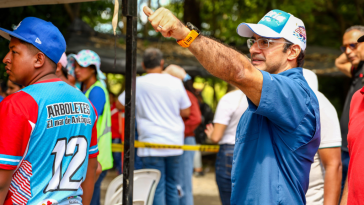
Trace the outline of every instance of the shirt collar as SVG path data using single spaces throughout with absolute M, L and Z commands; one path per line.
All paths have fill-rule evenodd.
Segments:
M 53 82 L 57 82 L 62 81 L 62 80 L 58 78 L 54 78 L 54 79 L 45 80 L 34 83 L 35 84 L 48 83 Z
M 295 77 L 291 75 L 299 75 L 303 76 L 303 71 L 301 67 L 294 67 L 296 68 L 292 68 L 280 73 L 277 74 L 280 75 L 281 75 L 289 77 Z
M 364 94 L 364 87 L 362 87 L 360 91 L 361 94 Z

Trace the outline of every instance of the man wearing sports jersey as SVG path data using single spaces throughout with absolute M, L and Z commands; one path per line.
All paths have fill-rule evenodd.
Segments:
M 98 152 L 96 124 L 97 115 L 95 110 L 89 101 L 83 94 L 59 79 L 55 74 L 57 64 L 66 48 L 65 40 L 60 32 L 53 24 L 34 17 L 28 17 L 23 20 L 13 32 L 0 27 L 0 35 L 10 41 L 9 51 L 2 61 L 6 64 L 5 68 L 10 80 L 27 87 L 7 98 L 0 105 L 0 157 L 0 204 L 60 204 L 89 204 L 93 193 L 93 185 L 96 179 L 97 159 Z

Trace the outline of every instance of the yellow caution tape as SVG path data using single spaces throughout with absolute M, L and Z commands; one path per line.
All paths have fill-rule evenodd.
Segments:
M 164 149 L 181 149 L 187 151 L 192 151 L 211 152 L 218 152 L 219 150 L 219 145 L 171 145 L 165 144 L 149 143 L 145 142 L 135 141 L 134 145 L 136 149 L 137 148 L 145 148 Z M 112 151 L 115 152 L 123 152 L 124 150 L 124 145 L 122 144 L 112 144 Z

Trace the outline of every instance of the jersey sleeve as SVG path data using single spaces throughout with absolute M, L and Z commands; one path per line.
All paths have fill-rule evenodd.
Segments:
M 89 151 L 89 158 L 93 158 L 97 157 L 99 153 L 97 137 L 97 123 L 98 117 L 97 112 L 95 108 L 91 103 L 92 106 L 94 110 L 96 117 L 96 119 L 92 129 L 92 133 L 90 146 Z
M 36 122 L 38 117 L 38 106 L 35 100 L 28 94 L 22 91 L 21 91 L 7 97 L 0 104 L 0 150 L 0 169 L 15 170 L 21 161 L 21 160 L 26 153 L 30 137 L 35 127 Z

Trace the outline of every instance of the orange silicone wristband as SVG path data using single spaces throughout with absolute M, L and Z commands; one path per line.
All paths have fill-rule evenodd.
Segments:
M 195 31 L 196 30 L 191 30 L 189 34 L 187 35 L 185 39 L 178 40 L 177 43 L 181 46 L 185 48 L 188 48 L 191 44 L 199 35 L 200 34 Z

